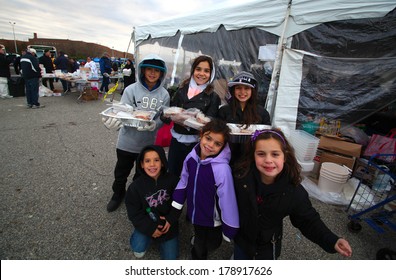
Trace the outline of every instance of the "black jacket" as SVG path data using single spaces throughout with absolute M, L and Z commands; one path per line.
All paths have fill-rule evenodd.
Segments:
M 254 167 L 246 177 L 234 181 L 239 211 L 240 229 L 234 240 L 237 245 L 249 256 L 253 259 L 259 253 L 263 259 L 273 259 L 273 247 L 271 241 L 275 241 L 276 254 L 276 258 L 280 257 L 283 226 L 283 219 L 288 215 L 293 226 L 299 229 L 304 236 L 321 247 L 326 251 L 330 253 L 336 253 L 334 246 L 338 238 L 324 223 L 321 219 L 319 214 L 313 207 L 309 199 L 308 194 L 302 185 L 295 186 L 289 182 L 287 176 L 283 174 L 274 184 L 268 185 L 264 185 L 261 181 L 258 170 Z
M 178 89 L 171 101 L 171 106 L 175 106 L 180 107 L 185 109 L 196 108 L 206 115 L 213 118 L 217 117 L 218 109 L 221 103 L 220 97 L 213 91 L 211 86 L 209 86 L 202 92 L 190 99 L 189 99 L 187 95 L 189 87 L 189 83 L 187 81 L 183 86 Z M 174 125 L 174 129 L 177 133 L 185 135 L 193 135 L 198 134 L 198 131 L 194 129 L 189 130 L 182 126 L 175 123 Z
M 155 150 L 160 156 L 163 165 L 161 173 L 157 181 L 147 175 L 141 167 L 141 153 L 139 156 L 136 163 L 136 167 L 138 168 L 141 175 L 133 182 L 130 185 L 127 191 L 125 200 L 128 216 L 135 228 L 142 233 L 151 237 L 155 231 L 159 223 L 152 220 L 146 211 L 149 206 L 152 212 L 158 217 L 163 216 L 167 217 L 171 209 L 172 197 L 173 192 L 179 180 L 177 176 L 167 173 L 167 162 L 165 153 L 162 147 L 150 145 L 142 149 L 145 150 L 149 148 Z M 177 236 L 178 232 L 178 222 L 176 221 L 171 224 L 170 230 L 164 235 L 155 239 L 160 241 L 169 240 Z
M 124 68 L 125 69 L 131 69 L 131 75 L 129 76 L 123 76 L 124 82 L 124 88 L 125 88 L 131 84 L 135 83 L 136 81 L 135 74 L 136 76 L 135 69 L 135 68 L 132 63 L 130 64 L 126 64 Z
M 232 111 L 231 105 L 226 105 L 222 106 L 219 110 L 218 115 L 219 118 L 229 123 L 243 124 L 243 112 L 242 110 L 239 106 L 236 111 L 236 115 L 234 118 Z M 262 106 L 257 104 L 257 113 L 260 119 L 256 124 L 258 124 L 271 125 L 270 118 L 270 116 L 267 110 Z
M 0 54 L 0 77 L 9 78 L 10 78 L 10 71 L 9 66 L 10 62 L 6 57 L 4 54 Z
M 44 54 L 43 56 L 39 58 L 39 63 L 43 65 L 46 71 L 46 73 L 52 73 L 54 71 L 54 67 L 52 61 L 52 59 Z

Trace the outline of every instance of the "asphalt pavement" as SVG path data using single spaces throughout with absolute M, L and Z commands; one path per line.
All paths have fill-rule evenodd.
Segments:
M 127 217 L 125 205 L 110 214 L 106 210 L 106 205 L 112 194 L 113 171 L 116 160 L 115 147 L 117 139 L 117 132 L 103 127 L 99 113 L 109 107 L 110 101 L 101 101 L 77 102 L 78 92 L 73 92 L 65 96 L 40 97 L 40 103 L 47 107 L 39 109 L 27 109 L 25 96 L 0 101 L 0 127 L 1 131 L 0 144 L 0 184 L 1 188 L 0 209 L 0 256 L 2 260 L 127 260 L 135 258 L 129 247 L 129 238 L 133 228 Z M 395 233 L 390 231 L 380 234 L 365 224 L 359 233 L 352 233 L 347 230 L 348 217 L 344 206 L 334 206 L 312 199 L 314 205 L 330 228 L 337 234 L 346 238 L 353 248 L 352 260 L 372 260 L 376 258 L 376 252 L 383 247 L 389 247 L 396 250 Z M 337 254 L 329 254 L 303 237 L 286 218 L 285 223 L 283 247 L 281 260 L 344 260 Z M 180 259 L 189 259 L 189 241 L 192 234 L 192 226 L 181 218 Z M 208 257 L 211 259 L 229 260 L 232 254 L 232 243 L 223 242 L 222 246 Z M 159 259 L 159 250 L 154 244 L 143 259 L 150 260 Z M 115 94 L 114 103 L 120 99 L 119 89 Z M 55 87 L 61 88 L 59 81 Z

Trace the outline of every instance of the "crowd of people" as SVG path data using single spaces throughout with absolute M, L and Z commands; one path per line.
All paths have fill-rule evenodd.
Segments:
M 17 57 L 12 61 L 6 57 L 5 51 L 4 47 L 0 47 L 0 98 L 4 99 L 13 97 L 10 93 L 8 83 L 11 77 L 10 64 L 13 63 L 15 74 L 22 76 L 25 86 L 25 92 L 27 103 L 27 108 L 42 108 L 46 106 L 39 103 L 39 89 L 41 84 L 53 92 L 55 91 L 54 78 L 42 77 L 40 63 L 45 70 L 45 74 L 51 74 L 60 69 L 62 73 L 74 73 L 82 67 L 89 68 L 90 76 L 99 81 L 99 69 L 103 76 L 100 88 L 97 81 L 91 82 L 91 88 L 98 90 L 100 94 L 105 94 L 109 89 L 110 80 L 109 76 L 115 70 L 108 53 L 105 52 L 99 62 L 99 68 L 91 57 L 87 57 L 86 63 L 80 65 L 76 59 L 67 55 L 62 51 L 59 52 L 59 56 L 55 58 L 49 49 L 44 50 L 43 55 L 38 58 L 36 50 L 33 47 L 26 50 L 22 50 L 21 55 Z M 135 69 L 132 60 L 128 59 L 123 67 L 126 71 L 123 76 L 124 78 L 124 88 L 135 82 Z M 62 95 L 68 93 L 71 89 L 72 83 L 64 79 L 60 79 L 62 86 Z M 56 77 L 56 81 L 60 80 Z
M 194 235 L 191 239 L 191 259 L 207 259 L 210 252 L 217 249 L 223 241 L 234 243 L 233 259 L 247 260 L 252 259 L 277 259 L 280 255 L 284 217 L 290 217 L 293 225 L 301 231 L 303 235 L 329 253 L 337 253 L 345 257 L 351 257 L 352 250 L 348 242 L 334 233 L 328 228 L 310 202 L 308 194 L 301 184 L 301 170 L 292 147 L 282 131 L 277 128 L 257 130 L 243 143 L 233 143 L 227 121 L 247 126 L 254 124 L 271 125 L 270 114 L 257 102 L 258 82 L 250 72 L 240 72 L 227 84 L 231 95 L 228 104 L 221 106 L 221 101 L 214 89 L 215 66 L 211 57 L 204 55 L 198 56 L 193 61 L 189 77 L 181 83 L 171 98 L 163 83 L 167 73 L 165 61 L 157 55 L 151 55 L 142 59 L 137 68 L 137 81 L 124 88 L 121 103 L 143 110 L 156 110 L 162 106 L 174 106 L 186 109 L 197 109 L 210 119 L 200 130 L 174 123 L 171 132 L 172 137 L 167 158 L 163 148 L 154 144 L 156 135 L 160 127 L 171 120 L 163 115 L 142 127 L 128 127 L 117 121 L 105 126 L 111 129 L 119 130 L 116 148 L 117 161 L 114 170 L 113 193 L 106 210 L 113 213 L 124 201 L 133 229 L 130 240 L 131 249 L 137 258 L 143 258 L 150 245 L 157 243 L 160 248 L 161 259 L 177 259 L 179 255 L 179 227 L 182 210 L 186 204 L 186 222 L 191 223 L 194 229 Z M 134 166 L 136 170 L 131 184 L 127 187 L 128 178 Z

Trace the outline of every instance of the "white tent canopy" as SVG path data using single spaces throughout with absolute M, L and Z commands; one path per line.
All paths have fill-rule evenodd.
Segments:
M 215 32 L 222 24 L 227 31 L 255 27 L 277 35 L 281 37 L 282 31 L 289 0 L 255 0 L 231 6 L 220 5 L 214 6 L 207 10 L 203 10 L 197 13 L 143 25 L 137 26 L 134 31 L 135 46 L 149 37 L 153 38 L 168 37 L 176 35 L 179 31 L 182 35 L 203 32 Z M 291 5 L 290 16 L 285 33 L 285 37 L 289 37 L 311 27 L 325 22 L 348 19 L 382 17 L 396 7 L 396 0 L 373 0 L 369 1 L 361 0 L 293 0 Z
M 172 69 L 171 86 L 176 77 L 182 79 L 190 59 L 201 53 L 211 55 L 216 61 L 220 70 L 224 70 L 223 81 L 232 77 L 236 70 L 250 71 L 255 70 L 263 82 L 264 61 L 258 61 L 259 47 L 278 43 L 275 63 L 269 85 L 266 106 L 271 115 L 273 125 L 292 129 L 296 128 L 298 117 L 307 113 L 325 113 L 332 117 L 341 118 L 348 112 L 354 117 L 349 120 L 357 121 L 359 116 L 368 116 L 385 104 L 395 101 L 395 96 L 388 94 L 393 91 L 393 79 L 386 73 L 393 73 L 396 63 L 394 47 L 396 31 L 394 10 L 396 6 L 396 0 L 253 0 L 232 6 L 218 5 L 196 13 L 134 27 L 135 54 L 138 59 L 142 52 L 153 50 L 167 59 L 166 55 L 171 55 L 167 62 Z M 311 72 L 320 64 L 322 77 L 345 73 L 345 77 L 358 84 L 345 87 L 337 92 L 325 93 L 320 99 L 327 98 L 321 105 L 317 103 L 317 96 L 313 96 L 312 92 L 319 92 L 315 81 L 306 84 L 305 90 L 301 85 L 305 82 L 308 57 L 319 56 L 318 61 L 310 62 Z M 319 33 L 312 37 L 303 37 L 312 30 L 322 27 L 328 33 Z M 298 45 L 309 45 L 306 49 L 290 49 L 294 39 L 301 40 Z M 361 19 L 365 23 L 375 20 L 378 25 L 352 25 Z M 326 25 L 343 21 L 338 30 L 333 30 L 331 25 L 327 30 Z M 339 63 L 333 53 L 349 59 L 347 63 Z M 381 20 L 389 14 L 392 18 L 384 28 Z M 381 98 L 380 102 L 373 108 L 373 98 Z M 370 89 L 367 79 L 375 78 Z M 369 63 L 360 63 L 366 54 Z M 377 49 L 382 49 L 382 54 L 377 56 Z M 384 59 L 390 63 L 383 63 L 380 59 Z M 373 28 L 369 34 L 366 28 Z M 338 104 L 329 99 L 337 99 Z M 328 53 L 323 54 L 324 47 Z M 370 77 L 364 76 L 370 72 Z

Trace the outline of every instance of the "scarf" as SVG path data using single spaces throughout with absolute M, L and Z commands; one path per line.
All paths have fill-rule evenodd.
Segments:
M 189 87 L 187 95 L 189 99 L 190 99 L 197 95 L 203 91 L 204 91 L 207 86 L 210 82 L 209 81 L 206 83 L 202 85 L 197 85 L 194 79 L 192 77 L 190 80 Z

